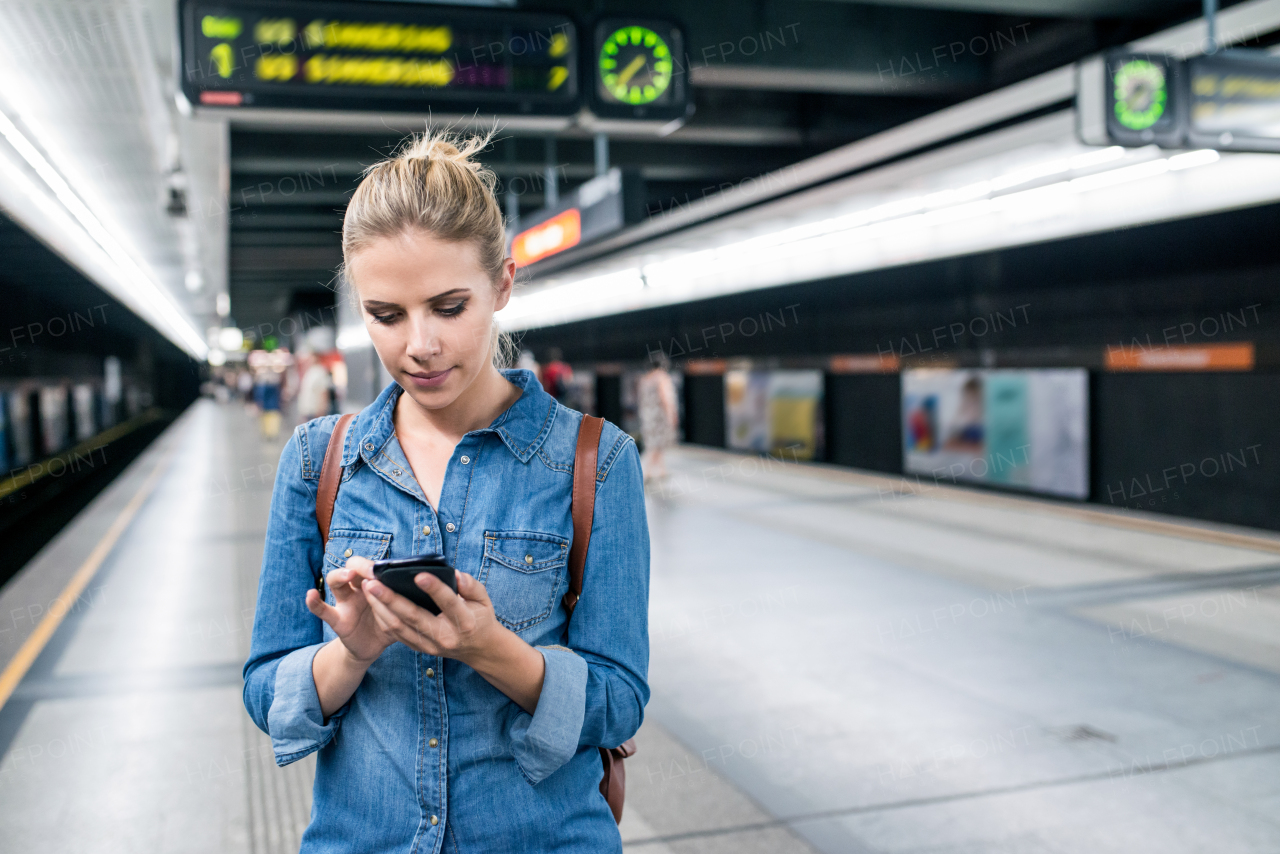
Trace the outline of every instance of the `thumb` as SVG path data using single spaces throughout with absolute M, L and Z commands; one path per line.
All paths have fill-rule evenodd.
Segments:
M 321 619 L 332 627 L 337 615 L 336 609 L 328 605 L 314 588 L 307 591 L 305 599 L 305 603 L 309 611 L 314 615 Z

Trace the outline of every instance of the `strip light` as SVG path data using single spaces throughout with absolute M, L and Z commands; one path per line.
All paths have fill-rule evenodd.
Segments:
M 133 259 L 127 251 L 109 232 L 81 200 L 53 166 L 4 113 L 0 110 L 0 133 L 30 166 L 116 267 L 119 281 L 136 301 L 156 314 L 169 328 L 177 343 L 197 359 L 205 359 L 209 348 L 195 328 L 164 291 Z
M 1019 208 L 1044 216 L 1072 195 L 1214 163 L 1221 158 L 1216 150 L 1205 149 L 1118 166 L 1074 178 L 1071 173 L 1117 162 L 1126 156 L 1126 149 L 1115 146 L 1030 166 L 998 177 L 954 188 L 892 201 L 817 221 L 788 227 L 710 249 L 698 250 L 514 297 L 501 315 L 505 325 L 512 326 L 590 317 L 606 306 L 611 314 L 650 303 L 642 298 L 645 288 L 661 289 L 669 303 L 708 294 L 698 287 L 697 279 L 713 276 L 732 279 L 736 271 L 753 272 L 763 268 L 787 267 L 812 257 L 856 251 L 855 241 L 889 237 L 950 223 L 962 223 L 987 214 Z M 1023 189 L 1015 189 L 1047 179 L 1056 180 Z
M 337 333 L 335 344 L 337 349 L 344 351 L 372 346 L 372 341 L 367 329 L 362 323 L 358 325 L 342 326 Z

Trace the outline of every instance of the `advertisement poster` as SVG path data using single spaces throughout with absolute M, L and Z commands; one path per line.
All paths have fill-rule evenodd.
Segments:
M 1088 498 L 1088 376 L 1084 369 L 931 369 L 904 371 L 902 377 L 903 470 L 943 481 L 979 482 L 1080 499 Z
M 786 459 L 811 460 L 820 458 L 822 443 L 821 428 L 822 372 L 814 370 L 732 370 L 725 373 L 726 444 L 730 449 L 770 454 Z

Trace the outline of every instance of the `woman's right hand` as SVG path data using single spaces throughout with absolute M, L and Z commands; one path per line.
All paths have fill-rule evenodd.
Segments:
M 311 612 L 329 625 L 351 656 L 361 663 L 368 664 L 378 657 L 385 648 L 395 642 L 395 638 L 381 629 L 361 588 L 364 579 L 372 576 L 372 561 L 362 557 L 351 557 L 343 569 L 332 570 L 325 579 L 335 598 L 335 605 L 328 605 L 317 590 L 309 590 L 306 595 L 306 605 Z

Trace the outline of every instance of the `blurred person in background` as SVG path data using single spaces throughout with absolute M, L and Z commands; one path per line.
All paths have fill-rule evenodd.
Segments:
M 330 365 L 333 339 L 332 331 L 327 327 L 316 327 L 308 331 L 304 345 L 305 355 L 299 353 L 298 362 L 301 376 L 297 401 L 298 417 L 303 421 L 337 412 L 336 378 Z
M 552 347 L 547 350 L 548 363 L 543 367 L 541 381 L 544 389 L 555 398 L 558 402 L 565 403 L 566 394 L 570 387 L 573 375 L 572 367 L 563 361 L 561 349 Z
M 272 351 L 260 350 L 249 353 L 248 363 L 253 372 L 254 398 L 260 413 L 260 425 L 263 437 L 271 441 L 277 438 L 280 430 L 282 390 L 286 370 L 294 360 L 286 348 L 275 348 L 272 341 Z
M 247 369 L 241 369 L 236 376 L 236 390 L 238 391 L 240 398 L 245 404 L 248 411 L 254 403 L 254 380 L 251 371 Z
M 669 374 L 670 362 L 665 353 L 660 353 L 652 369 L 642 376 L 638 385 L 638 403 L 641 432 L 644 449 L 642 460 L 646 482 L 668 476 L 664 457 L 665 450 L 675 444 L 678 425 L 678 411 L 673 380 Z
M 263 436 L 271 441 L 279 435 L 281 416 L 280 412 L 282 376 L 268 367 L 259 371 L 255 386 L 256 401 L 261 411 L 260 424 Z

